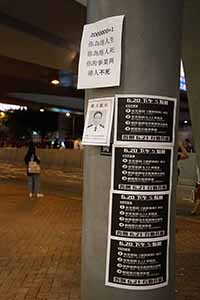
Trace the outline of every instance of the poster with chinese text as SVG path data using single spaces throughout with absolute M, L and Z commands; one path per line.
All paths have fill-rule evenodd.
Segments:
M 110 145 L 110 141 L 112 125 L 114 106 L 114 98 L 109 98 L 92 99 L 88 101 L 88 107 L 87 112 L 84 129 L 82 144 L 85 145 L 89 145 L 108 146 Z
M 151 95 L 117 95 L 116 98 L 115 133 L 114 137 L 115 143 L 119 144 L 140 142 L 149 143 L 161 143 L 174 144 L 175 136 L 175 127 L 176 105 L 177 99 L 174 98 Z
M 124 16 L 116 16 L 107 18 L 94 23 L 85 25 L 84 27 L 81 44 L 78 78 L 78 89 L 84 89 L 104 87 L 119 86 L 120 84 L 121 62 L 121 55 L 122 33 L 123 24 Z
M 165 238 L 158 240 L 138 240 L 136 239 L 128 241 L 122 238 L 115 238 L 111 237 L 108 241 L 108 246 L 107 259 L 108 263 L 106 267 L 106 285 L 116 288 L 138 290 L 147 290 L 160 288 L 168 285 L 168 275 L 169 253 L 169 241 Z

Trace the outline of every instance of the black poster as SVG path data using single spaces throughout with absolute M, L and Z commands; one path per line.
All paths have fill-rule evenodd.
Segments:
M 113 286 L 121 288 L 128 288 L 144 289 L 157 288 L 166 285 L 168 280 L 167 270 L 168 240 L 152 241 L 133 241 L 115 240 L 111 238 L 110 243 L 110 257 L 109 268 L 107 276 L 107 285 Z
M 174 143 L 174 114 L 176 99 L 172 98 L 168 98 L 152 96 L 140 96 L 138 97 L 133 95 L 131 96 L 118 96 L 117 99 L 115 135 L 115 142 L 155 142 Z
M 112 163 L 113 169 L 113 190 L 130 191 L 146 192 L 163 191 L 168 191 L 170 188 L 170 175 L 171 153 L 171 149 L 161 148 L 146 148 L 130 147 L 127 146 L 123 147 L 114 147 L 114 162 Z
M 168 216 L 169 194 L 165 194 L 161 193 L 156 195 L 148 194 L 127 194 L 119 193 L 121 194 L 112 193 L 111 222 L 111 235 L 117 237 L 141 239 L 148 238 L 154 238 L 163 237 L 168 235 Z

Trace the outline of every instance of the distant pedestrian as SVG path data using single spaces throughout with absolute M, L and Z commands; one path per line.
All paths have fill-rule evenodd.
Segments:
M 188 153 L 184 146 L 180 141 L 179 143 L 178 152 L 177 161 L 184 160 L 184 159 L 188 159 L 189 157 Z M 179 178 L 180 174 L 180 169 L 178 166 L 177 171 L 177 179 Z
M 40 160 L 36 153 L 36 148 L 33 142 L 31 142 L 30 141 L 28 150 L 24 160 L 26 160 L 25 161 L 27 168 L 28 181 L 29 193 L 29 197 L 33 197 L 34 193 L 37 197 L 43 197 L 44 195 L 40 193 Z
M 53 145 L 53 149 L 59 149 L 60 148 L 60 144 L 58 139 L 56 138 Z
M 194 152 L 193 150 L 193 146 L 191 142 L 187 137 L 183 142 L 183 145 L 187 152 L 189 153 Z
M 196 167 L 197 175 L 196 185 L 195 192 L 195 203 L 193 208 L 191 212 L 192 215 L 197 215 L 200 209 L 200 172 L 199 167 Z
M 80 138 L 76 138 L 78 139 L 74 140 L 74 149 L 76 150 L 80 150 L 81 148 L 81 139 Z

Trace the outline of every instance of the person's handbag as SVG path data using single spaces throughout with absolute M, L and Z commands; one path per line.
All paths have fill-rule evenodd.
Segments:
M 35 161 L 30 161 L 28 164 L 28 173 L 31 174 L 40 174 L 40 165 Z

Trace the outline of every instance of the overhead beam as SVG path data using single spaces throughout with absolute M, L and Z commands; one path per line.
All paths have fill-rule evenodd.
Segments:
M 85 6 L 87 6 L 87 0 L 74 0 L 77 2 Z
M 73 0 L 59 0 L 59 5 L 56 5 L 54 0 L 32 1 L 21 0 L 15 3 L 11 0 L 0 2 L 0 32 L 1 40 L 0 55 L 6 56 L 24 61 L 71 72 L 77 73 L 77 60 L 82 30 L 86 16 L 86 9 L 84 7 Z

